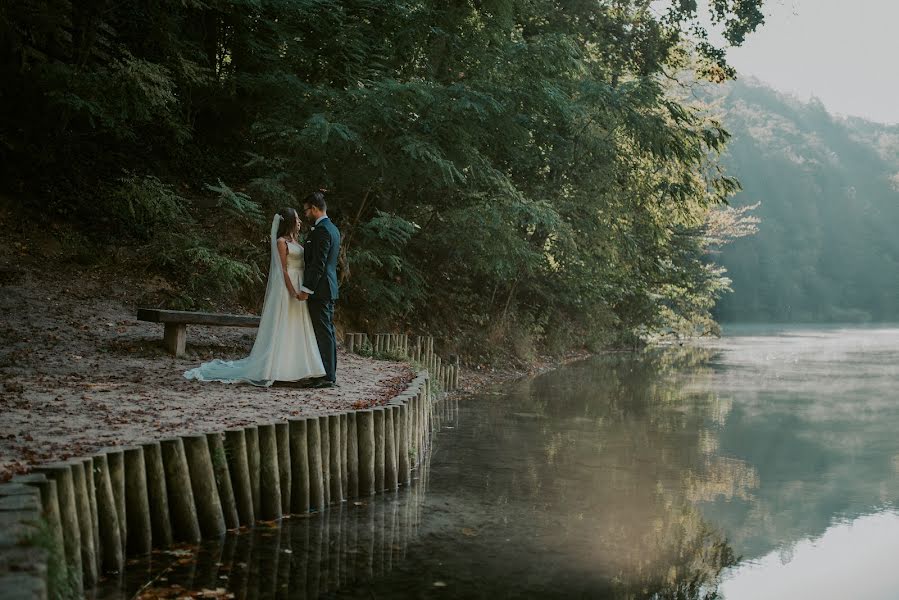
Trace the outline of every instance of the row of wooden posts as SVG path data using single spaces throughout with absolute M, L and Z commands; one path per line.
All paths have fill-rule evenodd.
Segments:
M 32 474 L 16 477 L 10 485 L 38 487 L 53 547 L 60 549 L 73 589 L 79 591 L 94 586 L 102 572 L 122 572 L 128 555 L 138 555 L 179 542 L 193 543 L 222 537 L 227 530 L 279 519 L 285 515 L 320 511 L 349 499 L 364 497 L 410 484 L 423 455 L 427 452 L 437 420 L 430 375 L 425 370 L 414 379 L 407 390 L 384 406 L 338 414 L 309 417 L 155 441 L 128 448 L 112 448 L 90 457 L 36 467 Z
M 177 585 L 184 590 L 196 590 L 224 588 L 237 599 L 264 597 L 277 598 L 317 598 L 325 594 L 333 594 L 348 586 L 357 586 L 389 572 L 401 564 L 419 533 L 423 517 L 423 507 L 429 484 L 429 466 L 431 453 L 427 453 L 415 472 L 415 483 L 400 494 L 374 502 L 345 503 L 333 506 L 321 519 L 286 519 L 280 527 L 247 529 L 238 535 L 228 535 L 221 541 L 204 542 L 191 561 L 168 570 L 163 563 L 177 558 L 158 557 L 129 564 L 129 578 L 107 578 L 98 591 L 102 597 L 131 597 L 141 582 L 153 580 L 163 568 L 167 573 L 166 587 Z M 446 395 L 433 403 L 432 411 L 434 432 L 457 425 L 459 402 L 455 396 Z
M 445 391 L 453 391 L 458 390 L 461 366 L 457 355 L 446 362 L 434 352 L 434 336 L 417 336 L 413 338 L 407 334 L 384 333 L 372 334 L 354 332 L 345 334 L 345 346 L 348 352 L 355 353 L 370 353 L 391 355 L 413 361 L 420 364 L 432 374 L 435 381 L 440 388 Z
M 388 573 L 402 562 L 418 534 L 428 470 L 424 467 L 402 502 L 373 502 L 359 507 L 335 506 L 326 518 L 292 520 L 275 529 L 257 528 L 239 536 L 228 536 L 220 543 L 206 543 L 200 549 L 194 561 L 168 576 L 168 585 L 176 584 L 185 590 L 226 588 L 236 599 L 255 598 L 316 598 Z M 134 588 L 125 581 L 104 583 L 102 590 L 119 588 L 121 597 L 130 597 Z M 146 579 L 150 580 L 155 573 L 147 566 Z

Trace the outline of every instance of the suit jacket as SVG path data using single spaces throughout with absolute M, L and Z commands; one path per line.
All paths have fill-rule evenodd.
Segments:
M 329 218 L 325 217 L 312 230 L 305 243 L 304 250 L 305 268 L 303 286 L 313 292 L 309 299 L 317 301 L 337 300 L 338 296 L 337 267 L 340 244 L 340 233 L 336 227 Z

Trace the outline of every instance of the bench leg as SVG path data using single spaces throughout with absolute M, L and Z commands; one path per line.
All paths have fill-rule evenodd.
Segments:
M 186 325 L 181 323 L 165 323 L 164 336 L 164 348 L 177 357 L 184 355 L 186 346 Z

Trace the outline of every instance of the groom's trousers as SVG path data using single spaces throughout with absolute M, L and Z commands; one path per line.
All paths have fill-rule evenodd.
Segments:
M 307 302 L 317 343 L 326 374 L 326 378 L 332 382 L 336 382 L 337 351 L 335 330 L 333 323 L 334 308 L 335 304 L 334 300 L 316 301 L 310 298 Z

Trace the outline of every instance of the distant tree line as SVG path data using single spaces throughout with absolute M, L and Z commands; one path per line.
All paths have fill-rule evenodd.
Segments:
M 109 243 L 109 232 L 123 232 L 148 270 L 167 276 L 180 291 L 170 304 L 195 307 L 215 297 L 258 291 L 268 216 L 312 188 L 329 189 L 333 217 L 344 233 L 342 322 L 353 328 L 425 327 L 458 348 L 486 358 L 499 347 L 512 348 L 519 357 L 593 344 L 630 343 L 644 332 L 709 330 L 713 303 L 728 287 L 722 270 L 704 260 L 709 242 L 707 216 L 739 187 L 716 162 L 728 136 L 721 126 L 668 89 L 685 69 L 718 83 L 733 75 L 721 49 L 709 44 L 694 2 L 651 3 L 644 0 L 468 0 L 183 0 L 179 1 L 35 0 L 0 5 L 0 154 L 4 188 L 28 207 L 75 222 L 75 247 Z M 761 0 L 712 0 L 712 19 L 728 43 L 735 46 L 762 23 Z M 82 252 L 85 261 L 104 253 Z
M 754 213 L 760 220 L 757 235 L 736 241 L 715 258 L 727 268 L 734 292 L 721 299 L 714 314 L 724 321 L 763 322 L 854 322 L 899 321 L 899 126 L 886 126 L 854 118 L 838 118 L 830 115 L 820 101 L 798 102 L 759 85 L 749 85 L 738 82 L 719 89 L 725 126 L 734 134 L 723 161 L 746 189 L 733 200 L 734 206 L 761 203 Z

